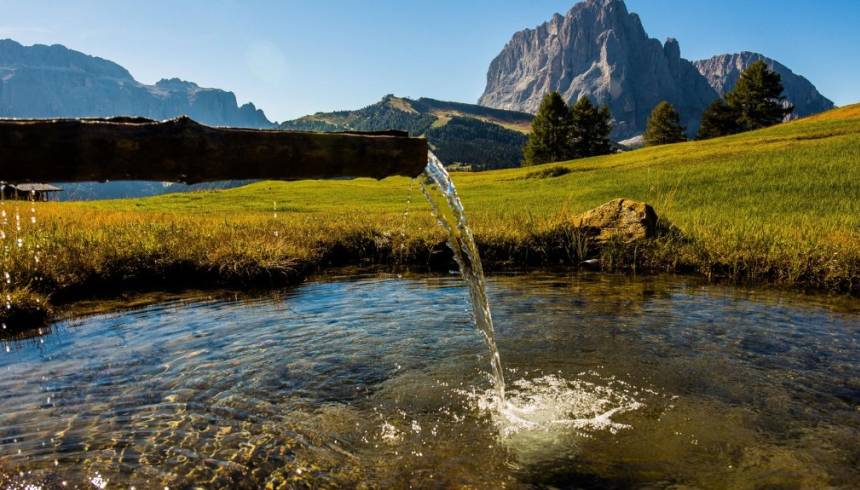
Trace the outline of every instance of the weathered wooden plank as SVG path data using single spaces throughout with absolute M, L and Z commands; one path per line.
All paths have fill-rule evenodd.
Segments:
M 408 137 L 406 133 L 395 131 L 372 133 L 318 133 L 207 127 L 185 117 L 162 122 L 138 118 L 32 120 L 0 120 L 0 180 L 11 182 L 59 182 L 141 180 L 193 183 L 222 180 L 264 179 L 269 180 L 293 180 L 344 177 L 370 177 L 378 179 L 394 175 L 414 177 L 420 174 L 427 162 L 427 144 L 425 139 Z

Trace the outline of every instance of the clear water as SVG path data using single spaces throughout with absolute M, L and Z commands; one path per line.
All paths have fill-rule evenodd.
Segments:
M 304 488 L 358 487 L 587 488 L 855 488 L 860 478 L 860 310 L 857 301 L 702 285 L 688 279 L 535 273 L 488 277 L 487 290 L 496 318 L 498 347 L 505 359 L 509 403 L 502 412 L 493 410 L 494 387 L 485 344 L 473 329 L 466 287 L 457 276 L 354 275 L 321 279 L 280 294 L 257 298 L 193 296 L 126 311 L 58 322 L 40 335 L 0 343 L 0 488 L 89 488 Z
M 428 163 L 423 174 L 419 179 L 421 190 L 431 207 L 432 211 L 438 222 L 448 235 L 447 243 L 453 253 L 463 279 L 467 285 L 476 327 L 483 337 L 488 349 L 496 393 L 494 404 L 500 407 L 504 405 L 505 397 L 505 382 L 501 359 L 496 343 L 492 316 L 485 285 L 485 278 L 479 252 L 472 232 L 468 225 L 465 211 L 454 184 L 443 164 L 432 152 L 428 152 Z

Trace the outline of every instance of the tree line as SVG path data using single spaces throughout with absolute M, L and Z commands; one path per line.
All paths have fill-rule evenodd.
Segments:
M 605 154 L 612 152 L 612 144 L 609 137 L 612 128 L 611 115 L 607 106 L 598 108 L 586 97 L 581 98 L 570 108 L 558 92 L 551 92 L 544 97 L 532 123 L 532 130 L 524 147 L 524 165 L 531 165 L 556 161 L 561 161 Z
M 751 64 L 741 75 L 734 88 L 723 98 L 717 99 L 705 109 L 697 136 L 698 139 L 705 139 L 728 135 L 771 126 L 782 122 L 795 108 L 785 100 L 780 75 L 767 67 L 764 61 L 760 60 Z
M 524 147 L 524 164 L 529 165 L 574 159 L 611 153 L 614 149 L 609 137 L 612 127 L 612 117 L 607 105 L 597 108 L 587 97 L 583 97 L 569 107 L 558 92 L 551 92 L 545 96 L 532 123 L 532 130 Z M 740 76 L 734 88 L 724 96 L 711 103 L 704 111 L 696 139 L 707 139 L 767 127 L 782 122 L 794 109 L 786 102 L 780 75 L 769 68 L 764 61 L 759 60 L 751 64 Z M 646 145 L 651 146 L 687 141 L 686 128 L 681 124 L 679 114 L 670 103 L 663 101 L 655 107 L 649 117 L 643 137 Z

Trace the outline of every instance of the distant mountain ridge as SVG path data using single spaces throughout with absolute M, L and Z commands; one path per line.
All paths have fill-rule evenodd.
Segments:
M 207 125 L 258 128 L 277 127 L 251 103 L 239 106 L 233 92 L 201 87 L 195 83 L 174 78 L 163 79 L 153 85 L 146 85 L 135 80 L 128 70 L 116 63 L 57 45 L 24 46 L 12 40 L 0 40 L 0 117 L 49 117 L 140 116 L 159 120 L 185 115 Z M 480 166 L 517 166 L 521 160 L 521 151 L 532 117 L 528 114 L 424 98 L 413 100 L 391 96 L 360 110 L 313 114 L 276 126 L 285 129 L 322 131 L 398 129 L 426 137 L 442 161 L 448 163 L 462 162 Z M 130 197 L 187 189 L 180 185 L 167 186 L 156 183 L 110 183 L 106 184 L 67 184 L 65 197 L 94 198 Z
M 464 163 L 482 168 L 518 166 L 522 159 L 522 148 L 533 117 L 526 113 L 489 108 L 476 105 L 422 98 L 416 100 L 388 95 L 379 102 L 357 110 L 349 111 L 321 112 L 281 123 L 279 129 L 315 131 L 342 131 L 346 130 L 369 131 L 393 129 L 407 131 L 414 136 L 426 136 L 432 149 L 444 164 Z
M 608 104 L 614 119 L 613 137 L 619 140 L 642 134 L 650 111 L 661 101 L 668 101 L 677 109 L 690 136 L 694 135 L 705 107 L 734 85 L 741 70 L 758 57 L 763 58 L 782 75 L 786 96 L 797 108 L 797 115 L 803 116 L 831 108 L 833 103 L 820 95 L 812 84 L 775 61 L 753 53 L 725 55 L 693 63 L 681 57 L 679 42 L 671 37 L 663 44 L 647 35 L 637 14 L 629 12 L 623 0 L 588 0 L 576 4 L 565 16 L 556 14 L 548 21 L 535 28 L 516 32 L 488 69 L 486 88 L 478 103 L 489 107 L 535 113 L 545 93 L 557 90 L 569 103 L 585 95 L 600 104 Z
M 158 120 L 187 115 L 199 122 L 210 125 L 256 128 L 270 128 L 275 125 L 250 102 L 239 107 L 234 93 L 220 89 L 204 88 L 194 83 L 175 78 L 163 79 L 151 86 L 136 81 L 128 71 L 117 63 L 69 49 L 61 45 L 42 45 L 24 46 L 12 40 L 0 40 L 0 117 L 35 118 L 78 117 L 140 116 Z M 62 199 L 84 200 L 135 197 L 196 189 L 202 186 L 131 181 L 127 182 L 61 184 L 65 191 L 61 195 Z M 206 188 L 236 186 L 239 182 L 209 183 Z
M 0 117 L 31 117 L 36 118 L 61 117 L 114 116 L 120 115 L 139 116 L 160 120 L 186 115 L 204 124 L 254 128 L 269 128 L 275 125 L 250 102 L 239 107 L 234 93 L 219 89 L 203 88 L 194 83 L 172 78 L 162 80 L 151 86 L 136 81 L 126 69 L 116 63 L 69 49 L 61 45 L 42 45 L 24 46 L 12 40 L 0 40 Z
M 784 88 L 784 93 L 788 101 L 794 105 L 794 117 L 802 117 L 825 111 L 834 108 L 834 103 L 819 93 L 815 86 L 804 77 L 797 74 L 777 61 L 758 53 L 745 51 L 740 53 L 718 55 L 706 60 L 693 61 L 693 64 L 708 81 L 711 86 L 720 96 L 724 96 L 736 83 L 743 71 L 753 63 L 760 60 L 765 62 L 770 69 L 781 75 Z

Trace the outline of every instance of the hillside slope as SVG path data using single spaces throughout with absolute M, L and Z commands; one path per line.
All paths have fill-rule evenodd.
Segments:
M 510 266 L 575 264 L 593 256 L 604 270 L 662 271 L 696 273 L 704 276 L 860 294 L 860 104 L 751 133 L 534 167 L 453 175 L 487 268 Z M 442 233 L 412 179 L 392 178 L 379 181 L 366 179 L 292 182 L 259 182 L 234 190 L 173 194 L 140 199 L 78 203 L 35 203 L 35 220 L 22 220 L 21 247 L 8 247 L 2 265 L 14 281 L 0 285 L 9 304 L 0 317 L 12 329 L 44 319 L 51 301 L 66 301 L 107 291 L 115 295 L 129 288 L 275 286 L 293 283 L 325 265 L 377 263 L 451 268 Z M 571 222 L 574 215 L 619 196 L 650 202 L 671 232 L 635 246 L 616 244 L 597 248 L 579 238 Z M 33 261 L 34 254 L 51 260 Z
M 426 136 L 432 148 L 445 164 L 466 163 L 478 168 L 510 167 L 519 166 L 522 159 L 522 148 L 533 117 L 524 113 L 494 109 L 475 105 L 421 98 L 415 100 L 387 95 L 379 102 L 358 110 L 318 113 L 282 123 L 279 127 L 285 130 L 332 131 L 354 130 L 367 131 L 394 129 L 407 131 L 414 136 Z
M 517 250 L 539 256 L 540 241 L 529 243 L 574 215 L 617 197 L 631 198 L 651 203 L 661 217 L 679 229 L 688 241 L 668 244 L 658 266 L 670 270 L 695 270 L 707 275 L 728 275 L 741 279 L 766 279 L 785 284 L 800 284 L 860 292 L 860 134 L 860 105 L 854 105 L 765 129 L 717 139 L 654 147 L 625 153 L 533 167 L 482 172 L 452 174 L 474 228 L 491 261 Z M 270 216 L 273 201 L 284 211 L 278 215 L 286 224 L 298 219 L 316 222 L 314 226 L 347 227 L 420 237 L 439 234 L 422 200 L 406 178 L 392 178 L 381 181 L 362 179 L 351 181 L 263 182 L 227 191 L 162 196 L 148 199 L 99 203 L 96 209 L 201 214 L 217 216 L 244 215 Z M 563 167 L 569 173 L 553 178 L 529 178 L 537 171 L 551 167 Z M 410 211 L 405 222 L 403 212 Z

